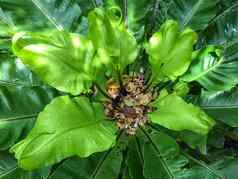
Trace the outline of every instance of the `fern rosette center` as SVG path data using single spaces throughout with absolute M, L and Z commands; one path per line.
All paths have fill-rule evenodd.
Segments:
M 152 111 L 152 107 L 149 106 L 149 103 L 156 97 L 151 92 L 147 92 L 145 85 L 145 80 L 143 75 L 138 75 L 132 76 L 124 75 L 123 78 L 122 86 L 121 86 L 112 80 L 107 81 L 107 93 L 111 96 L 111 100 L 107 100 L 104 104 L 105 108 L 105 112 L 108 117 L 116 121 L 118 129 L 125 130 L 127 134 L 134 135 L 138 127 L 144 125 L 148 120 L 147 113 Z

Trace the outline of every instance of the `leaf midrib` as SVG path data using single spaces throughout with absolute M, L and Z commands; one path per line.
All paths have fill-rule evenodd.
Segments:
M 216 64 L 210 68 L 199 74 L 195 76 L 191 79 L 189 80 L 190 82 L 193 81 L 197 80 L 201 78 L 210 72 L 214 70 L 221 64 L 222 64 L 223 60 L 224 62 L 224 57 L 223 57 L 216 63 L 218 64 Z
M 47 145 L 58 138 L 59 136 L 63 135 L 68 132 L 70 131 L 70 132 L 74 130 L 78 130 L 82 128 L 87 128 L 85 127 L 97 125 L 98 123 L 102 123 L 105 121 L 103 120 L 97 120 L 99 121 L 94 121 L 82 126 L 82 125 L 76 127 L 72 127 L 66 130 L 64 130 L 60 132 L 56 135 L 55 135 L 47 140 L 46 142 L 41 145 L 37 146 L 37 149 L 29 154 L 22 157 L 21 158 L 21 159 L 25 159 L 28 158 L 33 155 L 39 151 Z M 35 138 L 27 144 L 27 146 L 34 142 L 37 138 L 43 135 L 52 135 L 52 133 L 44 133 L 40 135 Z M 25 148 L 22 153 L 23 154 L 26 149 L 27 148 Z
M 186 15 L 182 24 L 183 24 L 183 27 L 186 27 L 191 20 L 195 14 L 199 9 L 201 5 L 204 1 L 205 0 L 200 0 L 194 5 L 196 6 L 192 6 L 194 7 L 189 11 L 188 12 Z
M 14 171 L 19 167 L 17 166 L 13 167 L 12 168 L 7 170 L 8 171 L 4 171 L 1 175 L 0 173 L 0 178 L 2 178 L 6 176 L 10 173 Z
M 214 106 L 216 105 L 212 106 L 207 106 L 203 105 L 205 106 L 201 105 L 200 106 L 201 108 L 206 109 L 236 109 L 237 108 L 238 110 L 238 105 L 224 106 Z

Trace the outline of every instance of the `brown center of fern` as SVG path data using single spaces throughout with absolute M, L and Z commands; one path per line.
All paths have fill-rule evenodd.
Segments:
M 122 84 L 121 88 L 120 85 L 111 80 L 108 81 L 107 86 L 107 91 L 109 95 L 113 99 L 107 100 L 104 104 L 105 108 L 105 112 L 108 117 L 116 121 L 117 125 L 119 129 L 124 130 L 130 135 L 134 135 L 138 127 L 145 124 L 148 120 L 146 114 L 152 110 L 148 105 L 154 98 L 152 92 L 146 92 L 145 87 L 145 83 L 144 76 L 142 75 L 131 76 L 125 75 L 122 80 Z

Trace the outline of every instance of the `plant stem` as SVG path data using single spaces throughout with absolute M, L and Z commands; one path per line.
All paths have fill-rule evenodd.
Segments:
M 155 150 L 158 154 L 158 156 L 160 160 L 162 165 L 166 171 L 169 176 L 169 178 L 174 179 L 174 177 L 169 168 L 167 165 L 166 161 L 165 160 L 162 156 L 159 148 L 154 142 L 150 135 L 144 128 L 140 126 L 140 128 L 141 130 L 151 143 Z
M 94 83 L 97 88 L 99 91 L 100 92 L 107 98 L 111 100 L 114 100 L 100 87 L 101 86 L 96 83 Z

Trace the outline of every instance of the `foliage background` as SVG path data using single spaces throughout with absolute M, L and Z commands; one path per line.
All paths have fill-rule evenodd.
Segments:
M 192 83 L 193 95 L 187 96 L 187 100 L 201 106 L 205 111 L 216 119 L 218 124 L 209 134 L 208 140 L 189 132 L 179 133 L 167 131 L 173 139 L 177 139 L 181 149 L 191 154 L 188 156 L 182 152 L 175 157 L 173 153 L 179 152 L 177 144 L 172 143 L 167 144 L 170 138 L 159 133 L 153 136 L 156 144 L 165 146 L 163 157 L 169 161 L 169 167 L 177 178 L 212 179 L 221 178 L 234 179 L 238 178 L 238 162 L 237 157 L 238 141 L 238 90 L 236 85 L 238 81 L 238 1 L 234 0 L 114 0 L 19 0 L 0 0 L 0 15 L 1 19 L 0 26 L 0 132 L 0 178 L 6 179 L 21 178 L 19 179 L 43 178 L 47 179 L 102 178 L 114 179 L 115 178 L 139 179 L 143 176 L 139 171 L 143 171 L 146 179 L 152 179 L 157 177 L 161 167 L 155 164 L 159 157 L 152 151 L 144 154 L 147 159 L 142 167 L 137 149 L 142 145 L 147 146 L 147 151 L 151 151 L 151 144 L 141 138 L 132 139 L 126 142 L 132 143 L 132 148 L 125 150 L 123 143 L 114 150 L 94 155 L 88 159 L 70 158 L 54 166 L 33 171 L 24 171 L 18 167 L 15 160 L 7 151 L 13 144 L 24 138 L 34 124 L 37 114 L 55 97 L 61 95 L 61 93 L 44 84 L 11 53 L 11 37 L 17 30 L 46 31 L 51 28 L 64 29 L 71 32 L 86 34 L 88 25 L 87 14 L 95 5 L 107 7 L 114 5 L 119 5 L 123 11 L 123 18 L 128 23 L 128 27 L 142 45 L 161 25 L 167 19 L 177 19 L 182 27 L 189 26 L 196 30 L 199 35 L 199 41 L 196 46 L 196 50 L 210 44 L 219 45 L 225 49 L 225 58 L 219 64 L 214 58 L 203 77 Z M 138 63 L 147 64 L 142 50 Z M 125 151 L 131 153 L 131 158 L 125 158 Z M 126 169 L 121 168 L 121 163 L 125 163 Z M 208 88 L 216 83 L 216 89 Z M 159 134 L 160 141 L 155 141 Z M 188 165 L 187 160 L 191 160 Z

